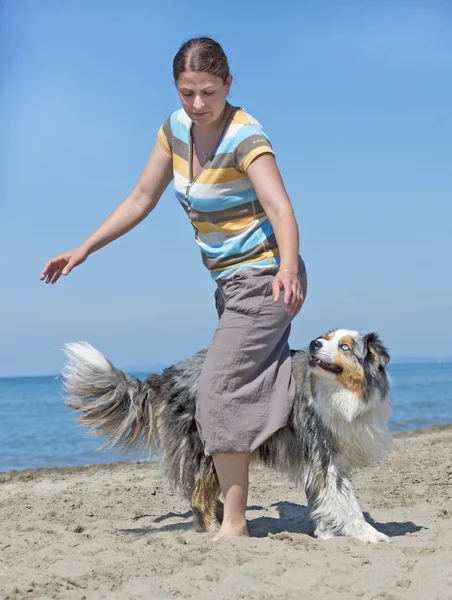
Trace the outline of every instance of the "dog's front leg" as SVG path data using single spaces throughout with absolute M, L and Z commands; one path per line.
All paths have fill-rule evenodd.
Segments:
M 311 516 L 316 523 L 315 536 L 321 539 L 327 539 L 335 535 L 351 536 L 365 543 L 389 542 L 389 538 L 366 522 L 354 494 L 350 480 L 338 472 L 334 465 L 330 465 L 326 474 L 321 474 L 315 469 L 311 469 L 305 480 L 305 489 L 311 511 Z

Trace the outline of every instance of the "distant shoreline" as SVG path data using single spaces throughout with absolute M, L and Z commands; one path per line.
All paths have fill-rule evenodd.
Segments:
M 145 464 L 158 466 L 158 460 L 151 460 L 139 459 L 141 460 L 124 461 L 90 464 L 79 466 L 47 467 L 40 467 L 20 469 L 11 469 L 7 471 L 0 471 L 0 484 L 6 481 L 17 481 L 33 479 L 38 475 L 42 475 L 47 473 L 52 474 L 59 472 L 62 474 L 72 474 L 76 472 L 81 472 L 107 470 L 122 468 L 126 469 L 130 465 Z M 421 428 L 399 433 L 392 434 L 393 439 L 402 439 L 422 436 L 443 431 L 452 430 L 452 424 L 448 424 L 436 425 L 425 428 Z
M 452 364 L 452 357 L 430 357 L 432 358 L 414 357 L 411 358 L 403 357 L 398 358 L 396 357 L 391 359 L 390 367 L 406 365 L 406 366 L 415 365 L 436 365 L 440 364 L 445 365 Z M 132 375 L 141 374 L 139 375 L 157 374 L 176 363 L 164 365 L 154 365 L 147 368 L 146 367 L 138 368 L 130 368 L 116 367 L 120 370 L 127 374 Z M 0 380 L 22 379 L 35 378 L 62 378 L 62 373 L 38 374 L 14 375 L 0 375 Z

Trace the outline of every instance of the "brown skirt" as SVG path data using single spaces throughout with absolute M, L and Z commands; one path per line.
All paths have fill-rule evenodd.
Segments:
M 276 304 L 273 299 L 272 285 L 276 269 L 257 269 L 238 269 L 228 280 L 218 280 L 215 296 L 219 322 L 201 372 L 196 403 L 196 421 L 206 454 L 222 452 L 252 452 L 280 428 L 286 425 L 295 398 L 295 385 L 291 369 L 291 357 L 288 342 L 292 317 L 285 310 L 283 293 Z M 299 272 L 304 296 L 306 298 L 307 284 L 305 265 L 300 258 Z

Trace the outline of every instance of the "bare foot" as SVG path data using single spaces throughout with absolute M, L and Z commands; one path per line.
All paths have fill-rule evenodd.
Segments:
M 245 536 L 248 537 L 249 535 L 247 528 L 246 523 L 242 525 L 238 525 L 226 524 L 224 522 L 220 529 L 213 539 L 213 541 L 217 541 L 224 538 L 241 537 Z

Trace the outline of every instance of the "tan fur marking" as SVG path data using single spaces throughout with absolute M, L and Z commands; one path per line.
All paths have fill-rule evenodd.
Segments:
M 325 477 L 323 473 L 320 469 L 314 473 L 314 477 L 316 485 L 316 490 L 319 496 L 323 496 L 327 491 L 327 483 Z
M 375 363 L 378 365 L 380 364 L 380 359 L 378 353 L 377 353 L 372 345 L 373 344 L 368 344 L 368 350 L 373 357 Z
M 354 342 L 353 338 L 347 335 L 345 336 L 343 336 L 339 341 L 339 346 L 343 344 L 346 344 L 351 348 L 349 349 L 353 349 L 354 343 Z
M 196 530 L 201 532 L 210 530 L 218 525 L 216 515 L 216 510 L 217 500 L 220 492 L 220 488 L 216 479 L 212 474 L 199 479 L 193 492 L 191 504 L 193 512 L 194 522 Z
M 335 333 L 334 329 L 333 331 L 330 332 L 322 336 L 321 337 L 321 338 L 326 340 L 330 340 L 334 337 Z
M 311 376 L 311 392 L 313 397 L 315 397 L 316 393 L 316 389 L 318 380 L 317 376 L 313 373 Z
M 337 375 L 336 376 L 339 382 L 347 389 L 353 393 L 359 398 L 363 398 L 365 378 L 363 369 L 360 364 L 351 362 L 347 357 L 342 354 L 338 354 L 335 364 L 342 368 L 342 372 Z

